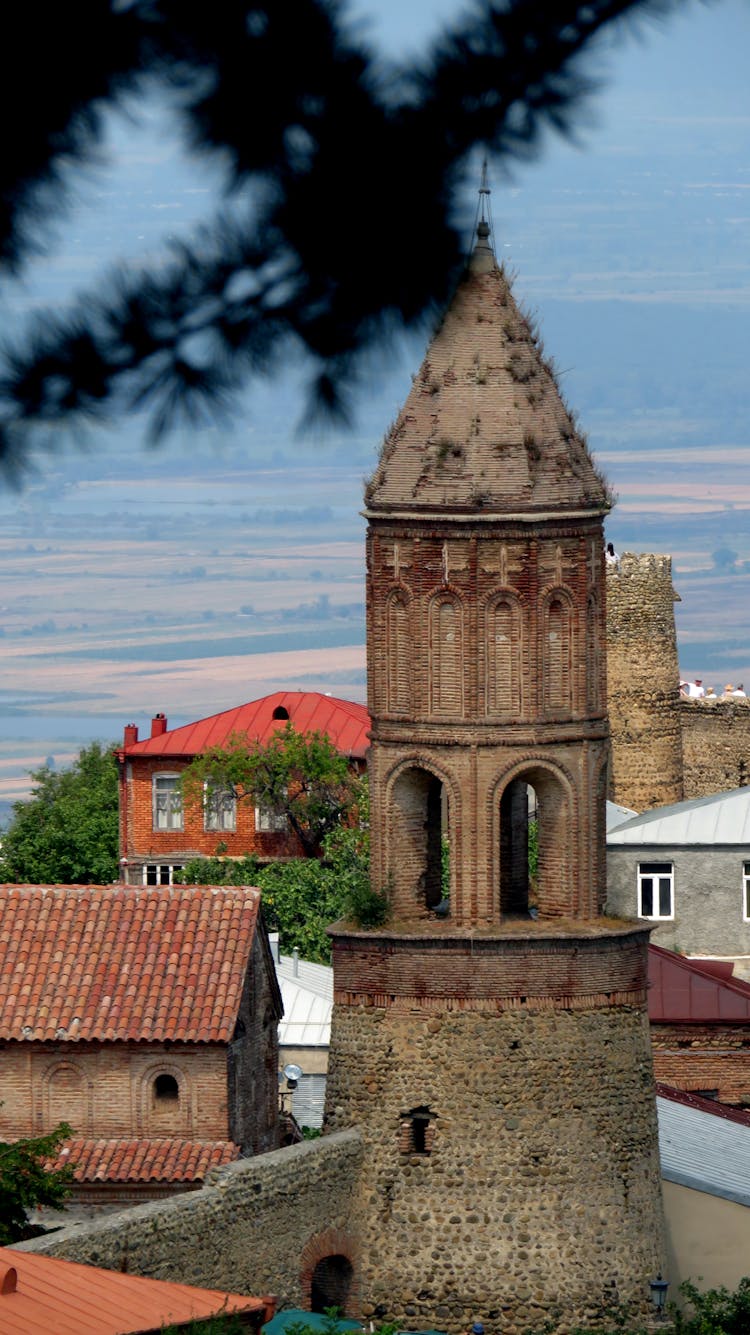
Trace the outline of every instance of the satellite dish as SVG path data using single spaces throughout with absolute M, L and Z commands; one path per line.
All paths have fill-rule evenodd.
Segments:
M 289 1063 L 283 1067 L 282 1073 L 286 1080 L 289 1087 L 294 1088 L 302 1077 L 303 1073 L 302 1069 L 297 1064 Z

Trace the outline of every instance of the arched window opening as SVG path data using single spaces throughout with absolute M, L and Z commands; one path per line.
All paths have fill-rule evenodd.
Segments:
M 439 778 L 428 771 L 415 767 L 401 774 L 393 787 L 394 848 L 398 849 L 398 857 L 391 871 L 393 879 L 393 906 L 395 916 L 424 916 L 426 911 L 447 917 L 449 910 L 450 853 L 448 848 L 449 814 L 447 795 Z
M 272 713 L 272 718 L 275 720 L 289 720 L 290 717 L 289 712 L 283 705 L 276 706 Z
M 551 599 L 547 607 L 545 619 L 545 654 L 544 687 L 545 709 L 552 713 L 569 712 L 572 704 L 571 625 L 570 606 L 563 597 L 556 596 Z
M 353 1266 L 347 1257 L 341 1254 L 324 1257 L 316 1264 L 311 1281 L 311 1312 L 323 1313 L 330 1308 L 336 1308 L 343 1312 L 347 1310 L 353 1277 Z
M 500 798 L 499 825 L 499 905 L 501 918 L 546 918 L 564 916 L 572 911 L 571 899 L 572 871 L 571 867 L 570 806 L 566 790 L 554 774 L 540 767 L 518 776 L 507 785 Z
M 402 1115 L 399 1132 L 399 1149 L 402 1154 L 417 1155 L 428 1155 L 432 1152 L 435 1132 L 434 1124 L 435 1114 L 427 1106 L 420 1106 Z
M 389 712 L 399 714 L 409 714 L 411 707 L 412 650 L 409 622 L 409 610 L 405 597 L 398 592 L 390 598 L 387 608 L 387 707 Z
M 510 597 L 503 597 L 489 607 L 486 621 L 487 709 L 489 714 L 509 718 L 518 717 L 521 711 L 521 660 L 522 650 L 520 609 L 516 600 Z
M 462 610 L 457 600 L 447 597 L 439 597 L 432 602 L 430 610 L 430 705 L 432 714 L 455 717 L 463 715 L 463 633 Z
M 170 1105 L 175 1106 L 179 1100 L 179 1087 L 177 1079 L 173 1075 L 166 1073 L 157 1075 L 153 1083 L 154 1102 L 160 1106 Z

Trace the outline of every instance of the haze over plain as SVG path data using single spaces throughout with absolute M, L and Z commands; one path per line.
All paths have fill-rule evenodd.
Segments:
M 688 4 L 658 28 L 645 22 L 602 39 L 586 69 L 602 76 L 603 90 L 579 116 L 579 147 L 549 138 L 541 159 L 492 180 L 497 255 L 517 273 L 516 295 L 541 316 L 545 344 L 620 501 L 607 527 L 618 549 L 666 551 L 674 554 L 682 671 L 717 683 L 750 679 L 750 495 L 747 365 L 750 294 L 750 97 L 747 84 L 750 7 L 742 0 L 722 0 L 712 5 Z M 352 430 L 297 434 L 301 405 L 293 366 L 283 380 L 254 385 L 232 427 L 177 434 L 157 451 L 142 448 L 143 423 L 133 420 L 111 435 L 92 434 L 86 454 L 63 448 L 42 459 L 21 495 L 4 487 L 0 496 L 0 542 L 4 565 L 0 626 L 4 670 L 0 686 L 0 801 L 25 791 L 25 771 L 52 755 L 59 764 L 90 736 L 118 737 L 123 723 L 164 709 L 172 724 L 212 712 L 282 685 L 312 687 L 364 699 L 361 482 L 422 358 L 424 339 L 400 346 L 373 372 Z M 35 306 L 60 304 L 71 291 L 90 286 L 108 260 L 158 253 L 165 239 L 211 211 L 216 201 L 217 175 L 182 156 L 163 107 L 151 105 L 111 125 L 110 162 L 90 169 L 49 249 L 20 284 L 4 291 L 1 312 L 6 328 Z M 455 5 L 397 4 L 359 5 L 373 36 L 390 56 L 416 49 Z M 403 217 L 404 245 L 419 245 L 419 218 Z M 475 196 L 468 190 L 465 219 L 468 248 Z M 331 218 L 331 227 L 356 226 L 356 219 Z

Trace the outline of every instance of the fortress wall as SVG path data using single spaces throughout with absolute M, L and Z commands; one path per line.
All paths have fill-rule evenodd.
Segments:
M 609 793 L 614 801 L 638 811 L 683 800 L 682 739 L 680 724 L 679 672 L 673 603 L 678 599 L 672 584 L 671 556 L 625 553 L 618 568 L 607 568 L 607 682 L 612 741 L 612 780 Z
M 684 799 L 700 798 L 721 791 L 728 791 L 750 783 L 750 700 L 741 699 L 693 700 L 682 698 L 679 703 L 679 718 L 681 730 L 684 773 Z
M 233 1163 L 209 1173 L 204 1189 L 113 1214 L 92 1223 L 72 1226 L 28 1243 L 19 1244 L 20 1248 L 136 1275 L 261 1296 L 271 1292 L 281 1306 L 306 1306 L 304 1257 L 314 1251 L 316 1238 L 335 1238 L 342 1249 L 348 1236 L 351 1204 L 361 1158 L 360 1133 L 349 1131 Z

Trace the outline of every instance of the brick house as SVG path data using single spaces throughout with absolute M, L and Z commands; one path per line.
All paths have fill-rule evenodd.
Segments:
M 0 1089 L 0 1140 L 40 1135 L 65 1120 L 76 1134 L 63 1151 L 63 1161 L 75 1162 L 75 1199 L 79 1206 L 116 1207 L 199 1186 L 208 1169 L 244 1154 L 260 1153 L 278 1146 L 278 1024 L 283 1008 L 261 913 L 259 891 L 243 887 L 2 886 L 0 894 Z
M 649 949 L 649 1019 L 656 1079 L 671 1087 L 725 1104 L 739 1106 L 750 1106 L 750 984 L 733 977 L 732 962 L 687 959 L 652 944 Z
M 217 794 L 205 804 L 184 810 L 179 785 L 180 775 L 195 757 L 210 747 L 226 745 L 234 735 L 246 735 L 251 742 L 266 742 L 289 721 L 299 733 L 321 732 L 362 771 L 368 744 L 369 715 L 364 705 L 315 692 L 281 691 L 170 731 L 164 714 L 157 714 L 152 721 L 150 737 L 139 741 L 136 725 L 125 726 L 123 746 L 118 753 L 120 776 L 120 846 L 122 879 L 129 884 L 171 884 L 174 871 L 194 856 L 214 856 L 219 845 L 230 857 L 253 854 L 270 859 L 305 855 L 294 833 L 273 814 L 246 801 L 237 802 L 231 794 Z

